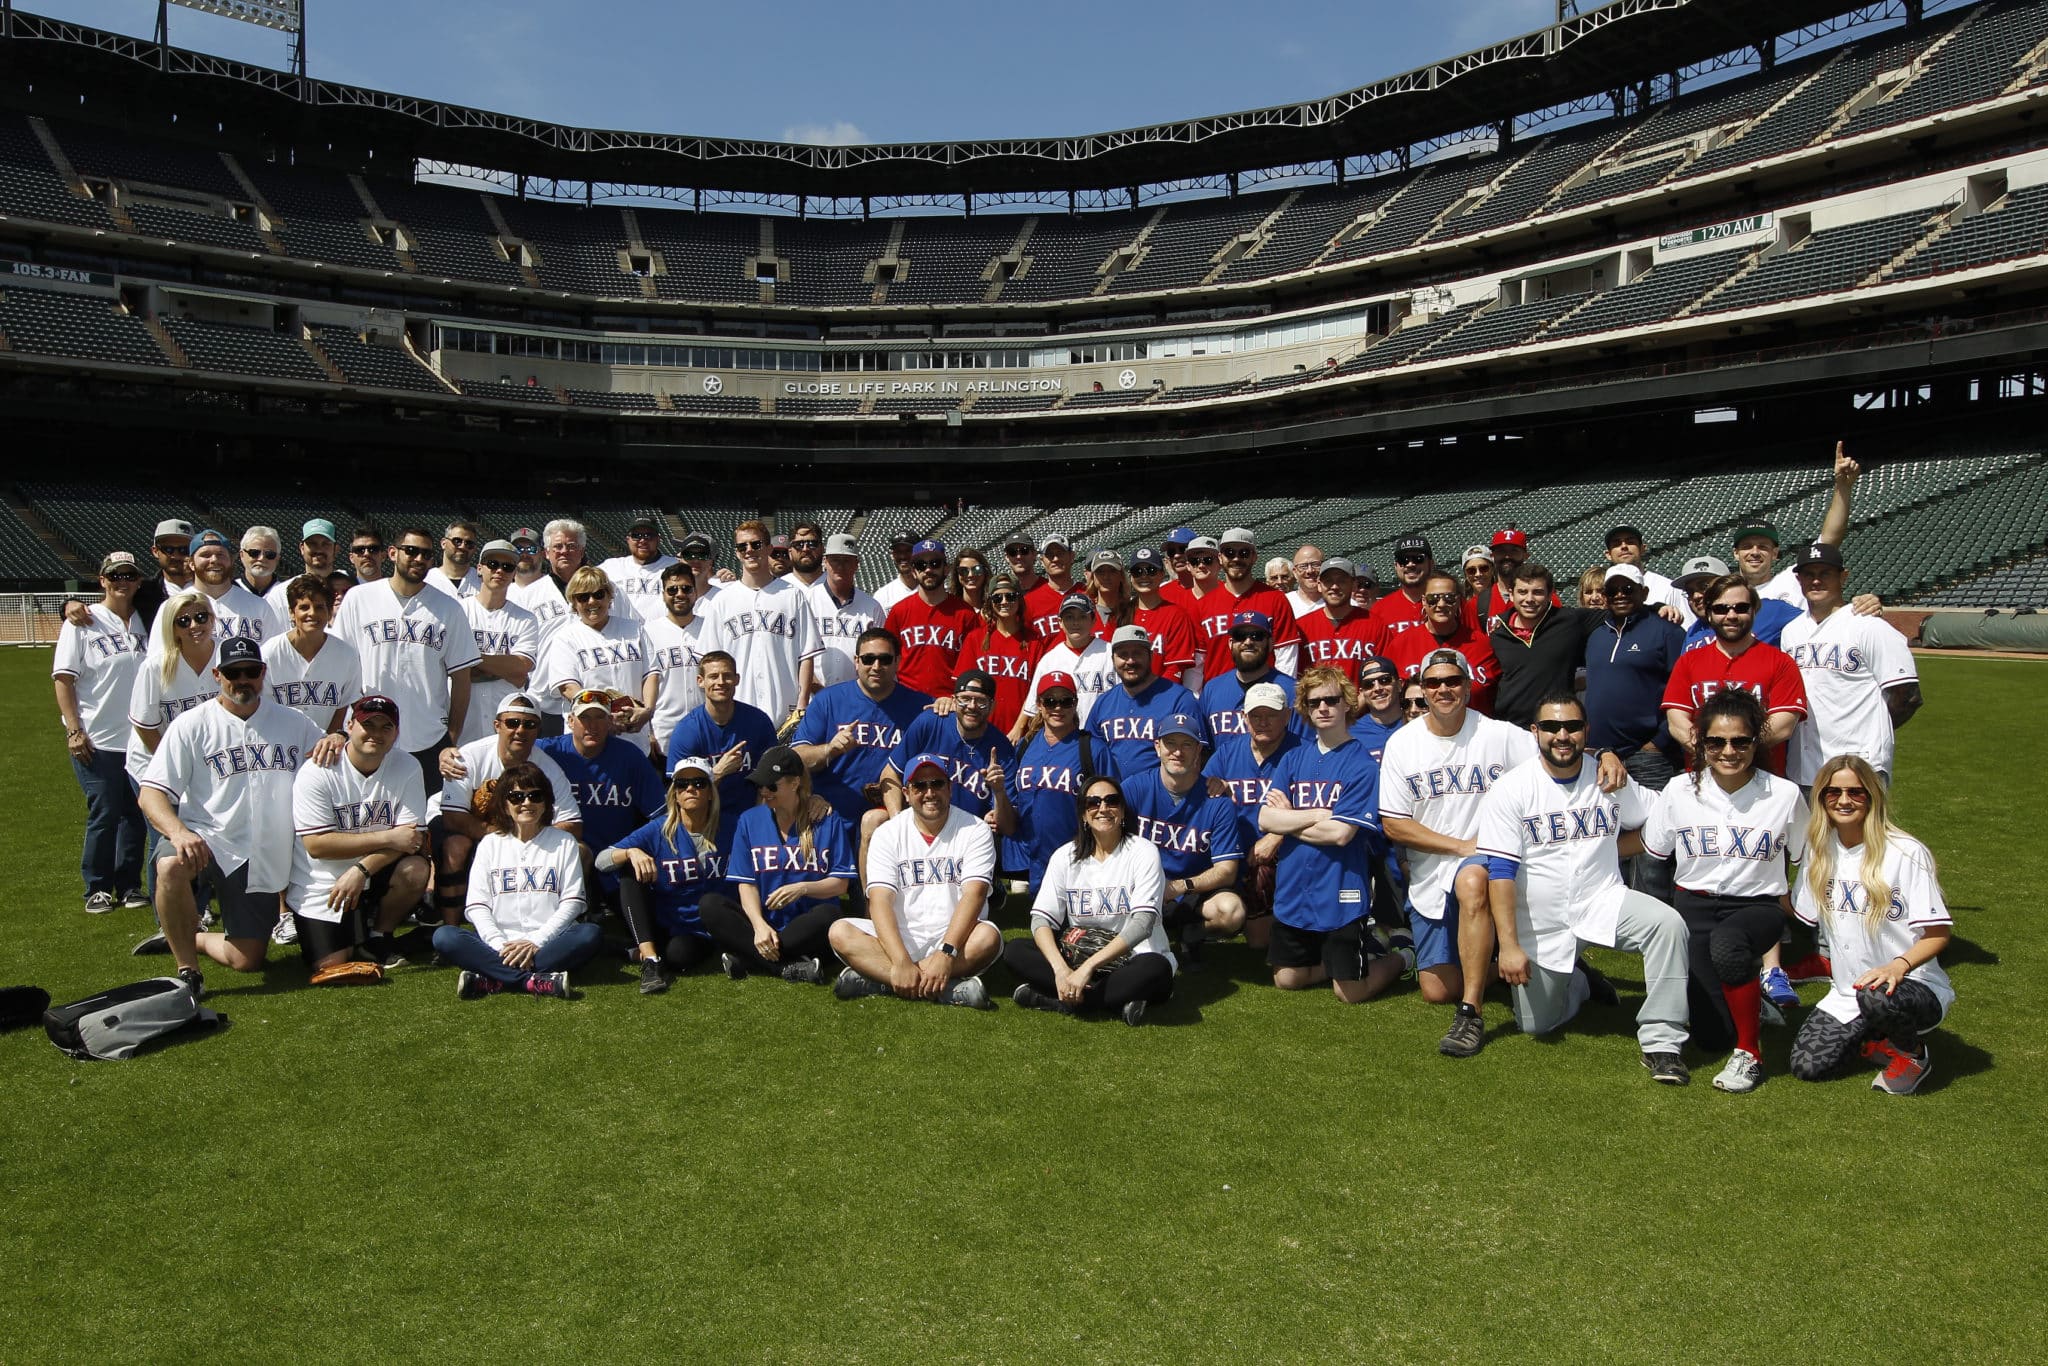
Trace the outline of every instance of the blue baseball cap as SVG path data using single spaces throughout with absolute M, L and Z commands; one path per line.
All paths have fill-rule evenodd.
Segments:
M 1163 542 L 1163 546 L 1185 546 L 1195 539 L 1196 534 L 1192 528 L 1184 527 L 1178 527 L 1168 534 Z
M 193 535 L 188 546 L 188 553 L 194 553 L 204 546 L 217 545 L 231 548 L 230 543 L 223 533 L 215 529 L 207 528 Z
M 1233 615 L 1230 623 L 1233 630 L 1240 628 L 1254 628 L 1269 635 L 1273 632 L 1271 619 L 1267 614 L 1257 611 L 1242 611 Z
M 1164 559 L 1160 551 L 1150 547 L 1139 547 L 1130 553 L 1127 560 L 1128 568 L 1134 570 L 1142 567 L 1164 571 Z
M 928 751 L 917 754 L 910 762 L 908 769 L 903 776 L 906 783 L 921 769 L 927 766 L 937 768 L 943 776 L 950 778 L 952 771 L 951 761 L 948 756 L 937 752 Z
M 1071 611 L 1092 613 L 1094 609 L 1093 601 L 1084 593 L 1077 590 L 1070 592 L 1063 597 L 1058 608 L 1058 615 L 1064 616 Z
M 1157 724 L 1155 731 L 1155 738 L 1163 738 L 1171 736 L 1185 736 L 1199 741 L 1204 738 L 1201 723 L 1197 718 L 1184 714 L 1176 713 Z
M 948 558 L 946 547 L 942 541 L 936 539 L 928 538 L 915 542 L 911 547 L 911 558 L 936 556 L 942 559 Z

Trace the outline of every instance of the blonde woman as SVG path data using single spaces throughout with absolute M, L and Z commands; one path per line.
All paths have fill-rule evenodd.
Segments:
M 659 695 L 661 677 L 653 665 L 653 651 L 637 619 L 615 615 L 615 589 L 603 571 L 587 564 L 573 572 L 564 589 L 571 613 L 548 639 L 537 671 L 543 686 L 567 699 L 586 689 L 612 690 L 634 701 L 630 710 L 615 717 L 617 731 L 633 735 L 644 750 L 653 742 L 646 728 Z
M 1890 821 L 1886 791 L 1874 768 L 1858 756 L 1836 756 L 1816 770 L 1807 835 L 1808 857 L 1800 877 L 1793 908 L 1802 921 L 1825 926 L 1831 949 L 1831 987 L 1800 1029 L 1793 1046 L 1791 1068 L 1800 1080 L 1823 1080 L 1854 1051 L 1880 1068 L 1872 1088 L 1894 1095 L 1911 1094 L 1931 1071 L 1931 1052 L 1922 1037 L 1944 1019 L 1955 994 L 1937 956 L 1951 939 L 1952 927 L 1930 851 Z
M 638 947 L 641 995 L 666 992 L 674 974 L 685 972 L 710 956 L 713 946 L 702 918 L 702 905 L 714 900 L 737 913 L 725 875 L 725 857 L 716 844 L 721 812 L 712 763 L 701 756 L 680 756 L 671 768 L 664 812 L 595 857 L 598 872 L 631 872 L 619 879 L 620 903 L 632 938 Z
M 736 887 L 739 905 L 706 901 L 699 906 L 707 931 L 723 951 L 722 967 L 735 980 L 756 972 L 813 984 L 825 981 L 824 964 L 832 956 L 827 940 L 832 923 L 844 914 L 840 901 L 856 874 L 853 833 L 845 820 L 823 803 L 813 803 L 810 773 L 793 749 L 779 745 L 767 750 L 749 778 L 766 800 L 741 816 L 727 852 L 727 877 Z

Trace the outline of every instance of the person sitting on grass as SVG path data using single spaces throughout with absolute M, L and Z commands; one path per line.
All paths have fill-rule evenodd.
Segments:
M 1118 1014 L 1131 1026 L 1141 1025 L 1149 1008 L 1170 998 L 1175 965 L 1159 915 L 1166 880 L 1157 846 L 1136 834 L 1136 821 L 1117 778 L 1098 774 L 1087 781 L 1076 800 L 1079 827 L 1075 840 L 1051 858 L 1032 908 L 1030 938 L 1012 939 L 1004 948 L 1005 963 L 1024 981 L 1012 995 L 1018 1006 L 1065 1013 L 1096 1009 Z
M 809 770 L 793 749 L 778 744 L 766 750 L 748 781 L 768 799 L 746 811 L 727 850 L 727 876 L 737 890 L 738 906 L 719 898 L 700 903 L 700 914 L 709 933 L 722 950 L 721 965 L 735 981 L 753 973 L 781 976 L 785 981 L 822 983 L 828 930 L 845 912 L 841 900 L 856 875 L 854 839 L 850 826 L 824 802 L 814 800 Z
M 699 756 L 679 756 L 671 770 L 664 811 L 595 857 L 599 872 L 630 872 L 618 879 L 621 908 L 639 955 L 641 994 L 666 992 L 674 974 L 684 973 L 710 956 L 714 947 L 702 918 L 701 905 L 714 900 L 738 914 L 725 873 L 725 859 L 715 842 L 719 821 L 719 805 L 712 762 Z
M 575 836 L 553 825 L 554 799 L 550 778 L 531 761 L 511 764 L 497 780 L 483 817 L 489 832 L 478 842 L 471 863 L 465 912 L 476 933 L 444 924 L 433 931 L 434 950 L 459 968 L 458 997 L 469 1001 L 508 990 L 543 997 L 569 997 L 569 971 L 594 955 L 602 935 L 598 925 L 578 920 L 586 905 L 582 859 Z
M 996 840 L 987 822 L 953 806 L 952 757 L 927 751 L 909 761 L 903 784 L 909 805 L 879 828 L 869 846 L 867 884 L 870 917 L 845 919 L 832 926 L 830 944 L 847 966 L 834 985 L 840 1000 L 894 992 L 897 996 L 982 1009 L 993 1008 L 979 975 L 1002 949 L 1001 934 L 989 919 L 989 896 L 995 879 Z
M 1873 765 L 1861 757 L 1844 755 L 1827 759 L 1815 773 L 1806 858 L 1794 903 L 1796 915 L 1811 925 L 1824 921 L 1830 945 L 1831 986 L 1795 1037 L 1790 1064 L 1794 1077 L 1813 1082 L 1830 1076 L 1853 1051 L 1880 1068 L 1872 1088 L 1894 1095 L 1911 1094 L 1931 1072 L 1932 1058 L 1923 1036 L 1946 1017 L 1955 993 L 1937 957 L 1952 937 L 1952 925 L 1930 851 L 1890 821 L 1886 788 Z

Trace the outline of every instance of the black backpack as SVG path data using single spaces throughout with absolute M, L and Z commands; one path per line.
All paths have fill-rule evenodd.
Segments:
M 175 977 L 160 977 L 120 986 L 65 1005 L 48 1008 L 42 1016 L 47 1035 L 59 1049 L 80 1060 L 116 1060 L 130 1058 L 145 1045 L 192 1026 L 215 1028 L 227 1022 L 224 1016 L 199 1006 L 187 985 Z

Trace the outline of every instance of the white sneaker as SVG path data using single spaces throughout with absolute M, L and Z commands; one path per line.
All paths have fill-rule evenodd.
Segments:
M 1717 1089 L 1731 1093 L 1745 1093 L 1756 1089 L 1764 1078 L 1763 1066 L 1758 1058 L 1745 1050 L 1737 1048 L 1733 1051 L 1723 1069 L 1714 1079 L 1712 1084 Z
M 940 999 L 946 1004 L 982 1010 L 987 1010 L 995 1008 L 980 977 L 961 977 L 951 982 Z
M 270 936 L 273 943 L 280 945 L 291 945 L 298 941 L 298 932 L 295 915 L 289 911 L 281 915 Z

